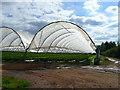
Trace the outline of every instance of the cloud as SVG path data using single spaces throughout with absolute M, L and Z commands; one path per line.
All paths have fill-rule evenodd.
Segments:
M 118 15 L 118 6 L 110 6 L 106 8 L 105 11 L 105 12 L 116 15 L 117 13 Z
M 74 12 L 74 10 L 68 10 L 70 11 L 66 10 L 61 10 L 59 13 L 60 15 L 65 16 L 69 16 L 73 14 Z
M 106 28 L 112 28 L 110 29 L 117 27 L 118 27 L 118 21 L 114 21 L 116 22 L 112 22 L 105 26 L 103 27 Z
M 37 21 L 39 22 L 34 21 L 32 22 L 27 23 L 30 24 L 33 26 L 43 27 L 48 24 L 47 22 L 43 21 Z
M 95 21 L 97 20 L 91 17 L 80 17 L 76 16 L 75 18 L 75 15 L 73 20 L 73 18 L 71 19 L 70 20 L 75 23 L 81 27 L 86 31 L 87 31 L 87 32 L 96 44 L 97 46 L 97 44 L 101 44 L 102 42 L 109 41 L 117 41 L 118 35 L 117 21 L 115 22 L 110 23 L 108 22 L 101 22 Z
M 69 20 L 69 18 L 73 13 L 72 9 L 71 11 L 63 10 L 55 13 L 47 14 L 46 14 L 39 18 L 42 20 L 53 22 L 56 21 L 65 21 Z
M 68 20 L 70 16 L 75 11 L 71 10 L 66 10 L 62 8 L 62 4 L 63 3 L 55 1 L 57 2 L 18 2 L 20 3 L 16 2 L 2 2 L 2 13 L 0 13 L 1 18 L 0 19 L 2 21 L 2 25 L 0 26 L 4 25 L 12 28 L 17 30 L 21 30 L 31 33 L 31 34 L 35 34 L 38 30 L 47 24 L 54 21 L 61 20 Z
M 94 43 L 99 44 L 106 41 L 116 41 L 117 43 L 118 37 L 118 27 L 112 27 L 112 28 L 109 26 L 115 25 L 110 23 L 111 24 L 100 27 L 98 26 L 94 27 L 90 26 L 85 30 L 90 29 L 92 30 L 87 33 L 92 37 L 92 39 L 96 42 Z
M 1 0 L 1 2 L 62 2 L 62 0 Z
M 110 6 L 106 8 L 105 11 L 108 15 L 110 19 L 108 20 L 113 21 L 118 21 L 118 6 Z
M 93 17 L 89 17 L 77 16 L 73 15 L 70 19 L 70 21 L 75 23 L 80 26 L 84 26 L 89 25 L 93 26 L 102 25 L 104 23 L 102 22 L 97 20 Z
M 105 7 L 103 6 L 98 4 L 97 0 L 89 0 L 91 1 L 87 1 L 84 3 L 84 7 L 83 8 L 88 11 L 88 17 L 87 15 L 86 20 L 89 20 L 89 23 L 92 23 L 90 24 L 88 26 L 86 21 L 86 26 L 84 26 L 85 30 L 87 30 L 89 35 L 92 37 L 93 41 L 97 44 L 99 44 L 106 41 L 117 41 L 118 37 L 117 38 L 118 34 L 118 15 L 117 17 L 118 13 L 118 7 L 116 6 L 110 6 L 105 9 L 105 12 L 99 12 L 101 7 Z M 96 24 L 96 25 L 93 24 L 97 23 Z M 90 22 L 93 21 L 95 22 Z
M 44 21 L 31 21 L 33 22 L 29 22 L 28 24 L 34 27 L 36 27 L 36 30 L 34 31 L 38 31 L 39 30 L 48 24 L 50 24 L 48 22 Z M 34 34 L 34 33 L 33 32 L 33 34 Z
M 97 0 L 88 0 L 90 1 L 86 1 L 84 4 L 84 7 L 83 8 L 87 10 L 89 13 L 90 14 L 96 14 L 96 12 L 100 7 L 100 6 L 97 2 Z
M 64 7 L 71 7 L 69 6 L 62 7 L 64 6 L 64 3 L 61 2 L 56 0 L 55 2 L 49 1 L 51 2 L 31 2 L 33 1 L 27 2 L 3 2 L 2 5 L 2 13 L 0 13 L 0 21 L 2 21 L 3 26 L 4 25 L 12 28 L 19 31 L 23 31 L 33 35 L 39 30 L 43 27 L 49 23 L 57 21 L 69 21 L 74 23 L 86 30 L 96 44 L 102 43 L 100 42 L 108 40 L 113 40 L 113 41 L 117 40 L 117 23 L 117 14 L 115 14 L 117 11 L 117 6 L 110 6 L 105 9 L 104 12 L 99 12 L 101 8 L 104 6 L 98 4 L 97 0 L 92 0 L 86 1 L 82 3 L 83 6 L 81 10 L 86 13 L 85 14 L 84 16 L 84 12 L 81 17 L 80 13 L 78 16 L 76 13 L 73 13 L 80 9 L 69 8 L 69 10 L 68 10 Z M 72 1 L 71 4 L 72 6 Z M 66 1 L 65 3 L 67 3 Z

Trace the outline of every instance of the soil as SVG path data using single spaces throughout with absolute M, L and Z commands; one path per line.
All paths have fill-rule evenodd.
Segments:
M 101 70 L 85 69 L 79 67 L 65 68 L 59 69 L 55 69 L 37 70 L 29 70 L 25 68 L 28 67 L 24 65 L 26 64 L 17 64 L 11 65 L 7 63 L 8 64 L 3 64 L 3 67 L 2 74 L 5 75 L 13 76 L 19 78 L 24 79 L 31 83 L 32 85 L 28 88 L 118 88 L 118 74 L 116 73 L 109 72 Z M 33 64 L 29 65 L 27 66 L 36 66 Z M 37 66 L 40 66 L 38 63 Z M 12 69 L 8 69 L 8 67 L 10 68 Z M 5 65 L 7 66 L 4 66 Z

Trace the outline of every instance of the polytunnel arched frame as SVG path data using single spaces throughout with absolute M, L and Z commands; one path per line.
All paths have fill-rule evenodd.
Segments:
M 1 48 L 0 51 L 25 51 L 26 49 L 26 48 L 21 38 L 21 37 L 17 32 L 17 31 L 9 27 L 4 26 L 0 27 L 0 29 L 4 30 L 2 29 L 8 29 L 8 32 L 10 33 L 5 32 L 7 33 L 4 37 L 4 35 L 3 31 L 0 32 L 1 34 L 0 47 Z M 5 44 L 4 40 L 10 35 L 13 34 L 17 36 L 13 37 L 13 39 L 10 43 L 10 41 L 8 41 L 9 45 L 8 46 L 6 45 L 7 46 L 3 45 L 3 41 Z M 12 45 L 18 38 L 19 40 L 18 39 L 19 43 L 19 44 L 15 46 L 13 45 L 12 47 Z M 9 40 L 10 40 L 10 39 L 9 38 Z M 7 41 L 6 42 L 7 44 Z
M 55 52 L 59 52 L 61 50 L 66 49 L 67 51 L 64 50 L 64 52 L 68 52 L 66 51 L 71 52 L 69 51 L 74 52 L 80 52 L 79 50 L 75 50 L 71 48 L 70 47 L 70 45 L 71 41 L 67 42 L 69 43 L 65 43 L 68 45 L 64 45 L 65 47 L 59 47 L 56 45 L 54 46 L 56 47 L 52 46 L 53 42 L 54 44 L 56 40 L 58 43 L 57 44 L 60 42 L 62 42 L 62 40 L 66 38 L 71 36 L 71 34 L 74 36 L 76 35 L 73 35 L 75 33 L 70 31 L 67 29 L 72 29 L 68 27 L 66 28 L 63 24 L 62 28 L 57 29 L 55 32 L 50 33 L 47 37 L 43 36 L 44 32 L 45 29 L 52 26 L 53 25 L 59 23 L 66 23 L 74 26 L 71 26 L 76 28 L 78 28 L 74 30 L 81 32 L 84 36 L 82 37 L 86 37 L 86 41 L 88 39 L 89 42 L 90 40 L 90 45 L 95 52 L 95 44 L 85 30 L 83 29 L 79 26 L 73 23 L 65 21 L 56 21 L 58 22 L 54 22 L 50 23 L 42 28 L 36 33 L 31 42 L 29 46 L 28 52 L 29 51 L 38 52 L 43 49 L 42 53 L 43 52 L 54 52 L 53 50 L 57 49 L 56 50 Z M 49 47 L 43 47 L 45 42 L 47 42 L 46 40 L 50 38 L 51 36 L 52 35 L 56 33 L 61 31 L 62 29 L 66 29 L 67 32 L 59 35 L 55 38 L 53 38 L 55 39 L 51 41 L 50 45 L 47 46 Z M 37 37 L 39 37 L 39 42 L 38 40 L 39 44 L 38 47 L 35 43 L 36 36 Z M 42 43 L 41 39 L 43 37 L 45 37 Z M 35 47 L 33 49 L 32 46 L 34 43 Z M 75 39 L 71 40 L 74 41 L 76 38 L 72 37 Z M 58 38 L 59 40 L 61 38 L 63 38 L 59 41 L 60 40 L 57 41 Z M 77 40 L 76 44 L 79 44 Z M 69 47 L 67 47 L 65 46 L 69 46 Z M 85 52 L 83 51 L 82 51 L 83 53 Z M 65 37 L 60 37 L 63 36 Z M 53 28 L 55 28 L 54 26 Z M 78 38 L 80 37 L 76 37 Z

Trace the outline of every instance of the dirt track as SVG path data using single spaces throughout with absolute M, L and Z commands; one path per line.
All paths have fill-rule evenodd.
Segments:
M 79 68 L 70 68 L 68 69 L 55 69 L 39 70 L 3 70 L 3 75 L 7 75 L 16 77 L 20 78 L 25 79 L 33 84 L 32 85 L 30 88 L 117 88 L 118 86 L 118 74 L 115 73 L 105 72 L 98 70 L 85 69 Z

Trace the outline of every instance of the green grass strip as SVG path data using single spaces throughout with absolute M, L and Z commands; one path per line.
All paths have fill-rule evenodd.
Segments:
M 20 79 L 9 76 L 7 76 L 3 75 L 2 78 L 2 88 L 24 88 L 30 86 L 31 84 L 25 80 Z

